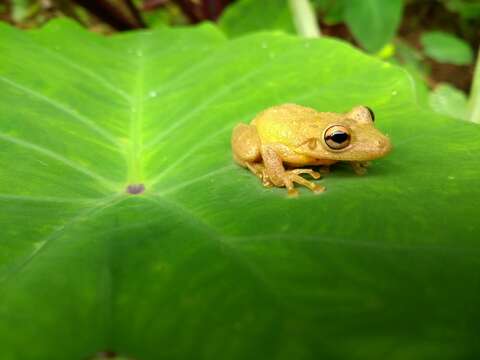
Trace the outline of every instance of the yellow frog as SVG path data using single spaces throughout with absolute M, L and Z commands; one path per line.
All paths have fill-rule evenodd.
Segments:
M 310 108 L 294 104 L 285 104 L 269 108 L 257 115 L 249 125 L 241 123 L 234 128 L 231 141 L 234 160 L 260 178 L 265 186 L 286 187 L 290 195 L 297 195 L 298 191 L 294 187 L 295 182 L 315 192 L 323 192 L 325 188 L 304 178 L 299 174 L 307 174 L 316 179 L 320 178 L 320 173 L 303 166 L 328 166 L 339 161 L 349 161 L 357 174 L 364 174 L 369 160 L 379 158 L 387 154 L 391 149 L 390 139 L 374 127 L 374 114 L 368 107 L 358 106 L 346 113 L 320 112 Z

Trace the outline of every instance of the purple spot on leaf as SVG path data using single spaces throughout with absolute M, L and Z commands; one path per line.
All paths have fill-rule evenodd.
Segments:
M 142 194 L 145 190 L 145 186 L 142 184 L 131 184 L 130 186 L 129 184 L 126 190 L 127 193 L 134 195 Z
M 96 354 L 88 360 L 100 360 L 113 359 L 118 355 L 114 352 L 109 350 L 105 350 L 107 351 L 103 351 Z

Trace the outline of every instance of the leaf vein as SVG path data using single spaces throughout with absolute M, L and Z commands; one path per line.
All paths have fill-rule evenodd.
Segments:
M 123 195 L 115 195 L 103 199 L 97 202 L 93 207 L 89 207 L 72 218 L 64 225 L 39 241 L 40 245 L 31 253 L 27 257 L 23 262 L 7 271 L 0 279 L 0 283 L 4 285 L 16 275 L 23 271 L 38 255 L 45 251 L 46 248 L 54 241 L 62 236 L 68 229 L 85 220 L 90 219 L 90 220 L 96 215 L 120 202 L 127 197 Z
M 160 180 L 170 171 L 174 169 L 186 159 L 196 152 L 206 144 L 210 143 L 212 140 L 225 132 L 231 129 L 232 124 L 228 124 L 224 127 L 205 138 L 200 142 L 194 146 L 190 148 L 190 150 L 186 152 L 169 166 L 156 177 L 152 180 L 150 186 L 154 186 Z
M 57 52 L 50 49 L 46 47 L 40 46 L 36 46 L 37 48 L 42 50 L 50 54 L 65 64 L 85 74 L 98 82 L 102 84 L 107 88 L 129 102 L 131 101 L 131 97 L 127 93 L 122 90 L 118 89 L 115 85 L 111 83 L 107 80 L 89 69 L 86 68 Z
M 39 99 L 44 102 L 61 111 L 69 115 L 82 123 L 93 131 L 100 135 L 104 138 L 118 147 L 120 152 L 122 148 L 121 145 L 115 136 L 114 136 L 107 131 L 97 125 L 93 121 L 78 113 L 73 109 L 59 102 L 41 94 L 36 91 L 25 86 L 17 83 L 5 77 L 0 77 L 0 80 L 7 84 L 20 90 L 30 95 Z
M 98 181 L 107 187 L 111 190 L 117 190 L 117 186 L 113 182 L 98 174 L 59 154 L 41 146 L 22 139 L 16 138 L 10 135 L 0 133 L 0 140 L 1 140 L 29 149 L 63 163 L 71 168 L 92 178 Z

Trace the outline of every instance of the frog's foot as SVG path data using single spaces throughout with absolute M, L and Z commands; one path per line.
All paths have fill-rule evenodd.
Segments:
M 254 174 L 258 177 L 262 179 L 263 174 L 264 172 L 264 168 L 262 164 L 250 162 L 244 162 L 244 165 Z
M 285 172 L 284 179 L 284 184 L 287 189 L 289 196 L 298 196 L 298 190 L 294 188 L 294 183 L 302 185 L 308 188 L 312 191 L 316 193 L 324 192 L 326 187 L 319 185 L 307 180 L 298 174 L 308 174 L 312 176 L 312 177 L 316 179 L 320 178 L 320 174 L 310 169 L 295 169 L 291 170 Z
M 367 172 L 367 168 L 370 164 L 370 162 L 368 161 L 352 161 L 351 164 L 352 168 L 357 175 L 365 175 Z
M 245 162 L 245 166 L 254 174 L 258 177 L 259 177 L 265 187 L 272 187 L 273 183 L 271 182 L 266 174 L 264 165 L 260 163 L 255 163 Z

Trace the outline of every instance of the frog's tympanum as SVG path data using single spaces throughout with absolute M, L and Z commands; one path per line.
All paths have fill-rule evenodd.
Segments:
M 247 168 L 262 180 L 263 185 L 268 186 L 286 187 L 290 195 L 299 194 L 294 187 L 294 183 L 302 185 L 315 192 L 323 192 L 325 188 L 300 176 L 300 174 L 307 174 L 316 179 L 320 178 L 320 173 L 304 166 L 320 166 L 328 169 L 328 166 L 339 161 L 349 161 L 357 174 L 364 174 L 369 160 L 379 158 L 387 154 L 392 149 L 389 139 L 374 127 L 374 114 L 368 107 L 358 106 L 345 113 L 319 112 L 313 109 L 294 104 L 284 104 L 269 108 L 256 116 L 249 125 L 241 123 L 234 128 L 231 141 L 234 160 L 242 166 Z

